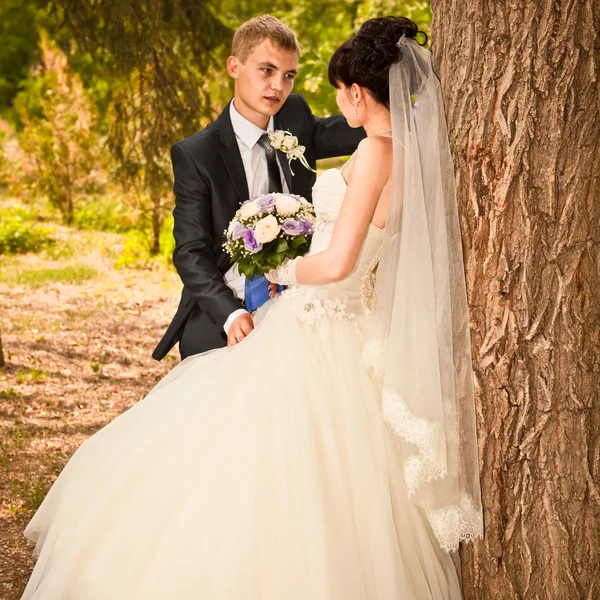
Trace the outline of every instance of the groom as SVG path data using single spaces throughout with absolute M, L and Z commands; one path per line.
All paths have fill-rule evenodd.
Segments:
M 310 200 L 315 174 L 299 165 L 292 176 L 286 156 L 270 146 L 266 132 L 288 129 L 306 147 L 305 158 L 314 169 L 317 159 L 351 154 L 365 134 L 362 129 L 351 129 L 342 115 L 321 119 L 314 116 L 302 96 L 290 94 L 297 71 L 300 49 L 293 31 L 272 16 L 264 15 L 244 23 L 234 34 L 232 53 L 227 62 L 228 73 L 235 81 L 235 95 L 218 119 L 205 129 L 174 145 L 171 150 L 174 178 L 175 207 L 174 212 L 174 235 L 176 243 L 173 260 L 184 286 L 177 313 L 151 356 L 160 361 L 178 341 L 182 359 L 215 348 L 238 343 L 253 331 L 253 317 L 244 307 L 244 298 L 249 284 L 230 261 L 222 247 L 223 235 L 241 202 L 260 194 L 279 191 L 299 194 Z

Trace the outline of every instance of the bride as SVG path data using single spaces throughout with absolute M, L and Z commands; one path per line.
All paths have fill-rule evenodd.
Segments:
M 460 579 L 454 560 L 459 543 L 482 535 L 467 306 L 453 174 L 439 85 L 428 52 L 416 42 L 417 26 L 403 18 L 372 19 L 335 52 L 329 68 L 330 81 L 337 89 L 337 104 L 352 126 L 363 126 L 368 135 L 344 169 L 329 169 L 319 177 L 312 192 L 318 221 L 309 254 L 270 273 L 268 279 L 291 286 L 259 310 L 255 331 L 240 344 L 187 358 L 160 382 L 146 398 L 87 440 L 70 460 L 27 527 L 24 535 L 36 543 L 37 563 L 22 598 L 38 600 L 154 600 L 203 598 L 213 600 L 416 600 L 461 598 Z

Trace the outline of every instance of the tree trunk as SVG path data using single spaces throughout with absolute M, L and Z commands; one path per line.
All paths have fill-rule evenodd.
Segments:
M 1 334 L 1 330 L 0 332 L 0 368 L 5 366 L 5 361 L 3 351 L 2 339 Z
M 160 253 L 160 237 L 162 226 L 164 219 L 163 211 L 162 194 L 155 192 L 151 192 L 151 199 L 152 204 L 151 211 L 151 220 L 152 238 L 151 255 L 155 256 Z
M 596 0 L 541 0 L 537 2 L 468 2 L 464 0 L 432 0 L 432 48 L 442 85 L 456 172 L 471 318 L 474 369 L 476 384 L 481 481 L 485 516 L 485 539 L 461 550 L 466 599 L 600 599 L 600 401 L 598 390 L 600 383 L 600 79 L 600 3 Z

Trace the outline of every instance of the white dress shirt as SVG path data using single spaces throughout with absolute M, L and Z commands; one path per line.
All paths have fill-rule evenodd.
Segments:
M 230 116 L 243 164 L 249 191 L 249 198 L 268 193 L 268 175 L 265 151 L 257 142 L 265 131 L 248 120 L 237 111 L 234 105 L 235 99 L 230 103 Z M 224 275 L 224 281 L 232 290 L 236 298 L 244 300 L 245 279 L 244 275 L 239 273 L 236 262 Z M 238 316 L 247 312 L 245 309 L 238 309 L 229 315 L 224 325 L 224 330 L 227 335 L 232 323 Z M 277 163 L 279 168 L 283 192 L 289 192 L 281 165 L 277 155 Z M 268 122 L 267 132 L 274 132 L 274 120 L 272 116 Z

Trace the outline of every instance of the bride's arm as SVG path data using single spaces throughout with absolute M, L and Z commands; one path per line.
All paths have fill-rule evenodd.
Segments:
M 379 137 L 365 138 L 360 143 L 350 171 L 348 184 L 340 212 L 336 221 L 330 245 L 322 252 L 302 258 L 296 262 L 296 279 L 298 284 L 326 284 L 342 280 L 351 274 L 355 266 L 366 235 L 379 201 L 387 202 L 389 185 L 391 181 L 392 153 L 390 139 Z

